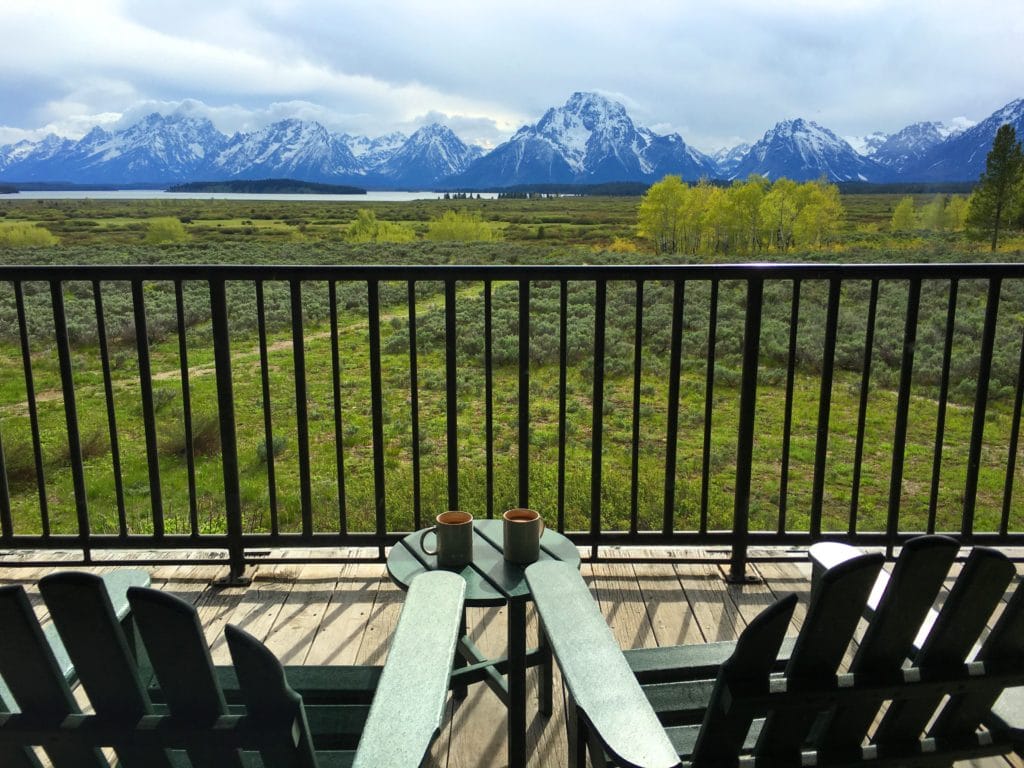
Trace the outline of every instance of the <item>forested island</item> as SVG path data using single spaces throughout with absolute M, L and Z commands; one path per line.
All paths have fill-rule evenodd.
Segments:
M 257 180 L 203 181 L 175 185 L 168 188 L 167 192 L 202 193 L 285 194 L 338 194 L 349 195 L 366 194 L 366 189 L 350 186 L 319 183 L 290 179 L 267 179 Z

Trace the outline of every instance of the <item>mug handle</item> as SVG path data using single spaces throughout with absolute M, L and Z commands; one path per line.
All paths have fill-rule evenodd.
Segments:
M 437 536 L 436 526 L 432 526 L 426 529 L 425 529 L 421 537 L 420 542 L 421 548 L 425 554 L 432 555 L 437 555 L 438 551 L 437 546 L 432 550 L 427 548 L 425 541 L 428 534 L 433 533 L 435 536 L 435 545 Z

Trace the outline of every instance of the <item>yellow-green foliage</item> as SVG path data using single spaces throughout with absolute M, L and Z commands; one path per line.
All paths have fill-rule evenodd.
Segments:
M 897 233 L 908 233 L 913 231 L 917 226 L 917 222 L 913 198 L 909 195 L 902 198 L 895 208 L 893 214 L 890 225 L 890 231 Z
M 372 210 L 366 209 L 360 209 L 357 213 L 357 217 L 347 229 L 345 239 L 350 242 L 362 243 L 369 242 L 386 242 L 395 243 L 410 242 L 415 239 L 415 234 L 410 228 L 399 223 L 378 220 Z
M 157 217 L 149 220 L 144 241 L 147 244 L 157 244 L 185 242 L 189 239 L 189 235 L 181 221 L 172 217 Z
M 49 230 L 41 226 L 22 222 L 0 224 L 0 247 L 39 247 L 56 245 L 59 241 Z
M 734 182 L 730 187 L 717 187 L 704 180 L 690 187 L 677 176 L 668 176 L 650 188 L 641 202 L 638 217 L 638 234 L 650 240 L 658 253 L 727 253 L 743 255 L 769 250 L 785 250 L 791 247 L 816 247 L 835 239 L 845 216 L 837 186 L 821 181 L 799 183 L 782 177 L 772 184 L 762 177 L 754 175 L 745 181 Z
M 608 246 L 606 250 L 619 253 L 637 253 L 639 249 L 636 243 L 630 240 L 616 236 Z
M 426 236 L 427 240 L 442 241 L 490 241 L 499 239 L 498 235 L 487 222 L 483 221 L 478 214 L 448 210 L 440 217 L 429 222 Z

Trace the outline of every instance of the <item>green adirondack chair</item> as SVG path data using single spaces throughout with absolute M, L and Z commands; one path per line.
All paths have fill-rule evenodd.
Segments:
M 150 583 L 150 576 L 145 570 L 119 569 L 99 577 L 98 585 L 106 591 L 111 604 L 111 609 L 117 620 L 121 623 L 126 636 L 133 645 L 133 651 L 138 651 L 134 646 L 135 636 L 127 593 L 130 587 L 147 587 Z M 68 685 L 73 687 L 77 682 L 77 675 L 58 632 L 52 623 L 48 623 L 43 630 L 43 634 Z M 17 707 L 12 694 L 1 674 L 0 676 L 0 713 L 16 711 Z
M 853 557 L 819 574 L 801 630 L 792 643 L 783 644 L 797 598 L 791 594 L 768 607 L 746 627 L 719 666 L 707 675 L 712 654 L 691 653 L 695 670 L 670 670 L 651 653 L 645 654 L 641 680 L 617 645 L 579 573 L 544 562 L 526 570 L 534 598 L 569 693 L 570 765 L 584 766 L 587 751 L 594 766 L 614 765 L 670 768 L 681 765 L 737 765 L 740 759 L 753 759 L 755 765 L 802 766 L 948 765 L 957 760 L 1009 753 L 1020 743 L 1020 732 L 991 720 L 991 708 L 1005 687 L 1024 684 L 1024 589 L 1017 588 L 971 662 L 965 662 L 1016 572 L 1006 557 L 992 549 L 975 548 L 940 610 L 932 630 L 909 664 L 917 628 L 936 598 L 958 548 L 952 540 L 932 536 L 913 545 L 902 566 L 898 560 L 891 581 L 901 586 L 888 592 L 856 648 L 848 672 L 839 672 L 885 559 L 879 554 Z M 666 648 L 663 657 L 686 660 L 687 652 Z M 884 702 L 888 705 L 875 730 L 870 730 Z
M 20 712 L 0 716 L 0 766 L 41 766 L 31 747 L 42 747 L 55 768 L 112 765 L 103 747 L 114 748 L 118 765 L 156 767 L 185 765 L 236 768 L 253 765 L 311 768 L 315 766 L 419 766 L 441 726 L 462 611 L 465 581 L 451 573 L 437 572 L 418 577 L 410 589 L 383 668 L 339 667 L 284 668 L 269 650 L 245 631 L 229 625 L 225 631 L 234 666 L 214 667 L 194 607 L 170 594 L 140 587 L 127 590 L 136 629 L 148 654 L 137 660 L 114 614 L 107 593 L 91 574 L 61 572 L 42 579 L 40 589 L 95 714 L 81 714 L 26 596 L 19 586 L 0 588 L 0 673 L 6 678 Z M 302 686 L 308 687 L 309 701 L 300 694 Z

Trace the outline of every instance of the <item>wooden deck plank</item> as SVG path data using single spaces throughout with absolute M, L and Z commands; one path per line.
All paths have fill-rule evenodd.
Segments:
M 599 562 L 582 566 L 585 578 L 620 646 L 627 649 L 657 646 L 655 634 L 644 603 L 640 586 L 632 562 Z
M 320 627 L 309 650 L 306 663 L 318 665 L 330 664 L 341 665 L 356 664 L 365 631 L 373 611 L 382 577 L 382 565 L 348 564 L 339 568 L 334 593 L 323 615 Z
M 301 567 L 265 641 L 266 645 L 284 665 L 304 665 L 334 593 L 340 573 L 337 566 L 311 564 Z
M 642 600 L 658 646 L 669 646 L 703 642 L 703 636 L 678 576 L 674 569 L 663 564 L 649 563 L 634 563 L 634 568 Z M 643 553 L 652 557 L 666 556 L 667 550 L 653 550 Z
M 708 642 L 735 640 L 744 625 L 742 617 L 731 597 L 719 566 L 714 564 L 692 563 L 682 563 L 671 566 L 678 576 L 704 640 Z

